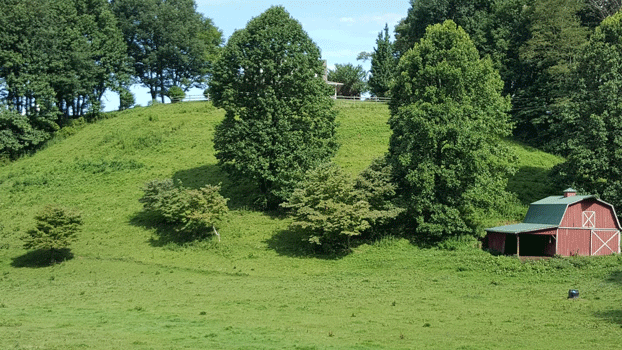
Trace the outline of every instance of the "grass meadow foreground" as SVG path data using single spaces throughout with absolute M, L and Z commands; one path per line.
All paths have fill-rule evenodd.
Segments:
M 562 258 L 522 262 L 513 257 L 494 256 L 477 249 L 446 251 L 419 248 L 402 239 L 388 237 L 358 245 L 349 256 L 333 259 L 312 254 L 288 228 L 289 219 L 253 210 L 252 198 L 244 184 L 232 184 L 218 168 L 213 154 L 212 133 L 223 112 L 203 102 L 136 108 L 100 122 L 79 127 L 34 156 L 0 167 L 0 349 L 469 349 L 619 349 L 622 336 L 622 258 L 618 256 L 591 258 Z M 220 229 L 222 241 L 179 242 L 165 228 L 153 225 L 141 210 L 142 186 L 149 180 L 173 177 L 189 187 L 222 183 L 223 194 L 230 199 L 231 213 Z M 389 134 L 386 105 L 338 103 L 341 148 L 335 160 L 353 176 L 386 151 Z M 51 265 L 42 253 L 24 251 L 20 237 L 34 225 L 33 215 L 47 204 L 60 204 L 81 210 L 85 225 L 63 262 Z M 525 204 L 542 196 L 527 189 L 538 185 L 542 192 L 553 191 L 542 175 L 561 159 L 511 143 L 519 155 L 517 174 L 510 183 Z M 580 299 L 567 300 L 568 289 L 579 289 Z

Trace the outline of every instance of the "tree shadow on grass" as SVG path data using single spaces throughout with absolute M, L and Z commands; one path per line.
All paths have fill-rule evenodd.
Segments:
M 20 256 L 13 258 L 11 265 L 12 267 L 21 268 L 39 268 L 48 267 L 56 264 L 62 262 L 73 259 L 74 255 L 69 248 L 64 248 L 60 249 L 56 249 L 52 251 L 48 249 L 41 249 L 30 251 Z
M 611 310 L 603 311 L 593 313 L 595 316 L 610 322 L 614 324 L 618 324 L 622 327 L 622 310 L 618 309 Z M 611 273 L 608 278 L 605 279 L 606 282 L 613 283 L 620 285 L 622 284 L 622 270 L 618 270 Z
M 207 185 L 220 185 L 221 189 L 220 193 L 226 198 L 228 198 L 228 206 L 230 209 L 259 210 L 263 209 L 260 202 L 261 195 L 255 185 L 245 179 L 233 179 L 220 167 L 214 164 L 210 164 L 191 169 L 176 171 L 172 177 L 175 182 L 180 181 L 184 187 L 198 189 Z
M 155 231 L 155 233 L 149 240 L 150 245 L 154 247 L 163 247 L 171 244 L 180 245 L 180 246 L 191 242 L 200 239 L 199 237 L 190 236 L 182 234 L 177 230 L 178 226 L 169 224 L 162 223 L 161 220 L 152 214 L 144 211 L 141 211 L 134 214 L 130 219 L 130 224 L 139 227 Z
M 606 311 L 596 312 L 593 314 L 597 317 L 610 322 L 610 323 L 617 324 L 621 326 L 622 326 L 622 310 L 608 310 Z
M 320 245 L 310 242 L 308 234 L 294 230 L 281 230 L 265 241 L 269 248 L 274 250 L 278 254 L 284 256 L 300 258 L 312 258 L 328 260 L 333 260 L 340 259 L 351 253 L 351 249 L 363 243 L 363 240 L 351 240 L 350 248 L 336 249 L 328 249 Z

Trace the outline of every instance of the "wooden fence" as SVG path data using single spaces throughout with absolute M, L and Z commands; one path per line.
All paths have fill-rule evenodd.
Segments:
M 387 97 L 378 97 L 370 96 L 366 97 L 356 96 L 336 96 L 336 100 L 343 100 L 355 102 L 373 102 L 388 103 L 391 99 Z M 187 95 L 182 101 L 210 101 L 209 96 L 205 96 L 201 94 L 202 95 Z

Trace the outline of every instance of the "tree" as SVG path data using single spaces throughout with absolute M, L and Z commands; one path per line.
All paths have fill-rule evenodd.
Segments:
M 324 250 L 331 251 L 349 249 L 351 237 L 360 235 L 365 230 L 370 228 L 370 209 L 368 201 L 357 199 L 354 183 L 335 163 L 327 163 L 309 171 L 302 181 L 298 184 L 287 202 L 280 204 L 283 208 L 293 209 L 293 220 L 289 228 L 305 232 L 309 237 L 310 242 L 320 245 Z
M 386 97 L 394 77 L 397 64 L 397 60 L 394 52 L 393 45 L 390 39 L 388 25 L 385 24 L 384 33 L 380 32 L 376 41 L 376 47 L 371 55 L 371 69 L 368 84 L 372 94 L 379 97 Z
M 622 86 L 622 11 L 605 19 L 592 35 L 574 71 L 574 83 L 571 90 L 570 101 L 562 111 L 562 117 L 557 132 L 564 132 L 566 141 L 564 150 L 568 160 L 557 169 L 563 183 L 574 186 L 586 192 L 599 195 L 605 200 L 618 207 L 622 206 L 622 154 L 619 150 L 622 146 L 622 103 L 620 87 Z
M 144 189 L 144 195 L 138 200 L 143 204 L 145 212 L 153 214 L 159 220 L 175 226 L 175 230 L 183 235 L 184 240 L 200 238 L 206 235 L 211 229 L 220 241 L 220 236 L 216 228 L 228 212 L 227 201 L 220 193 L 220 186 L 207 185 L 199 189 L 192 189 L 184 188 L 180 182 L 176 183 L 171 179 L 164 180 L 154 180 L 147 183 Z
M 3 33 L 0 37 L 0 79 L 7 104 L 19 113 L 24 113 L 48 126 L 33 125 L 41 129 L 54 129 L 52 123 L 57 122 L 57 110 L 65 117 L 59 123 L 68 119 L 99 112 L 102 106 L 102 96 L 107 89 L 115 90 L 129 78 L 125 47 L 115 19 L 106 0 L 44 0 L 35 2 L 23 0 L 2 0 L 0 17 Z
M 554 126 L 559 123 L 559 107 L 567 102 L 571 72 L 585 46 L 590 31 L 587 27 L 583 26 L 578 15 L 585 7 L 584 0 L 543 0 L 535 3 L 527 12 L 531 24 L 527 26 L 530 34 L 528 39 L 521 46 L 519 50 L 519 58 L 522 65 L 527 68 L 525 72 L 528 83 L 518 87 L 513 91 L 515 112 L 514 119 L 516 126 L 515 135 L 535 146 L 545 146 L 549 149 L 559 151 L 557 144 L 566 135 L 553 133 Z
M 179 86 L 186 92 L 193 87 L 204 87 L 211 64 L 218 54 L 219 47 L 222 43 L 222 34 L 213 24 L 211 19 L 203 17 L 196 9 L 195 0 L 113 0 L 111 6 L 119 21 L 127 47 L 127 53 L 134 61 L 135 79 L 150 90 L 152 100 L 160 96 L 163 103 L 167 90 L 173 86 Z
M 475 43 L 476 47 L 481 48 L 481 44 L 486 41 L 486 32 L 484 29 L 488 24 L 492 12 L 491 9 L 495 2 L 494 0 L 478 0 L 472 1 L 450 0 L 410 0 L 411 6 L 406 17 L 395 28 L 396 35 L 395 48 L 399 56 L 403 55 L 419 41 L 423 37 L 426 32 L 426 28 L 430 25 L 444 22 L 446 20 L 452 20 L 463 28 L 471 37 Z
M 244 29 L 234 32 L 215 65 L 209 92 L 215 106 L 223 108 L 226 112 L 223 122 L 216 127 L 214 138 L 214 146 L 219 164 L 233 176 L 249 179 L 257 185 L 266 206 L 274 208 L 290 194 L 294 186 L 306 171 L 328 161 L 338 148 L 335 138 L 335 113 L 333 109 L 332 88 L 323 81 L 324 65 L 320 57 L 320 50 L 304 31 L 300 23 L 290 17 L 282 7 L 272 7 L 264 13 L 250 21 Z
M 594 13 L 601 21 L 608 17 L 613 15 L 617 12 L 622 8 L 622 0 L 585 0 Z
M 511 129 L 506 112 L 510 109 L 510 99 L 501 95 L 503 84 L 490 59 L 480 59 L 478 52 L 466 32 L 449 19 L 442 24 L 430 26 L 422 40 L 403 56 L 399 64 L 396 82 L 392 90 L 390 126 L 392 130 L 389 146 L 388 159 L 393 168 L 399 191 L 404 197 L 412 227 L 417 238 L 431 242 L 441 241 L 453 236 L 469 235 L 476 236 L 482 234 L 482 218 L 506 198 L 506 176 L 511 172 L 509 151 L 500 144 L 500 139 L 510 134 Z
M 346 64 L 336 64 L 334 70 L 329 70 L 327 78 L 330 81 L 342 83 L 343 85 L 339 87 L 339 94 L 345 96 L 359 96 L 367 90 L 366 77 L 367 74 L 361 65 L 354 66 L 353 64 L 350 63 Z
M 61 249 L 68 248 L 71 242 L 75 240 L 75 235 L 80 229 L 83 222 L 80 214 L 73 210 L 64 207 L 53 205 L 48 205 L 34 217 L 37 223 L 35 228 L 27 232 L 27 234 L 24 238 L 25 243 L 24 246 L 27 249 L 36 249 L 49 250 L 53 260 L 54 254 Z
M 50 135 L 47 131 L 33 127 L 33 121 L 27 116 L 19 113 L 4 106 L 0 106 L 0 158 L 4 158 L 15 159 L 26 152 L 33 150 L 49 139 Z

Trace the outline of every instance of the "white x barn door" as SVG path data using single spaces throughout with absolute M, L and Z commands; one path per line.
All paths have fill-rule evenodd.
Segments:
M 591 250 L 590 255 L 607 255 L 615 253 L 620 253 L 620 234 L 618 230 L 591 230 Z

